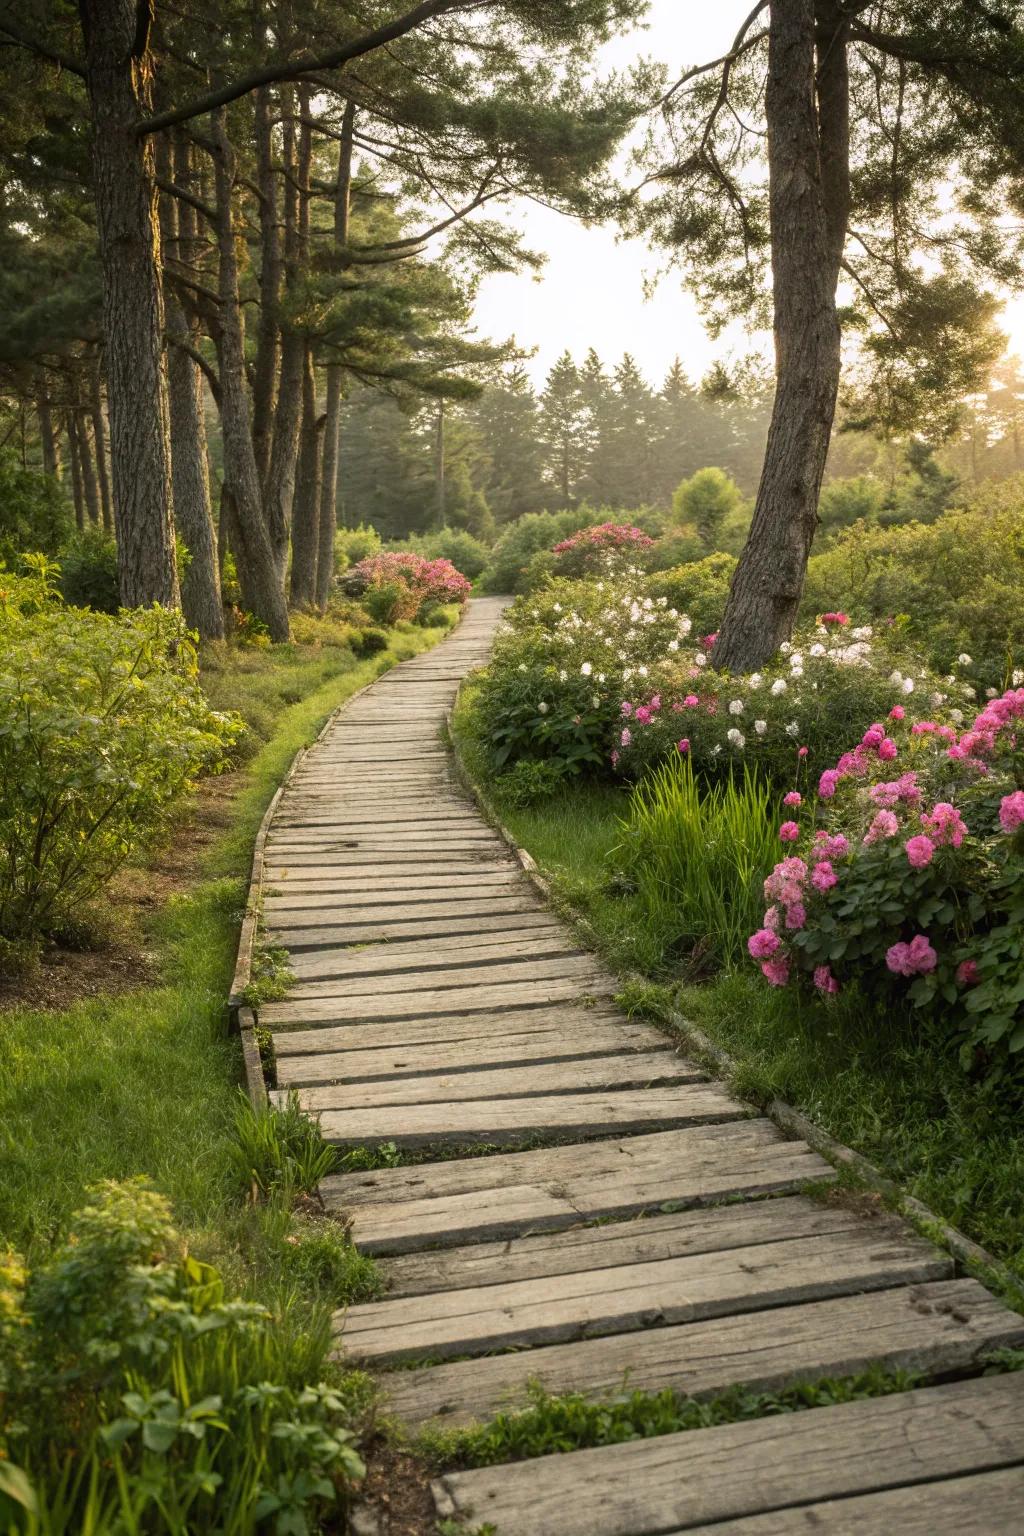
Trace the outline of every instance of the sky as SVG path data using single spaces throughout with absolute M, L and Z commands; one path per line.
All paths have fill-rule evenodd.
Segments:
M 524 349 L 537 349 L 525 365 L 537 384 L 541 384 L 554 361 L 567 348 L 579 362 L 592 345 L 605 362 L 613 364 L 628 350 L 651 382 L 660 382 L 677 355 L 693 380 L 700 379 L 714 360 L 769 346 L 769 337 L 749 338 L 736 326 L 714 342 L 708 338 L 694 302 L 677 271 L 669 270 L 659 281 L 652 297 L 645 298 L 644 283 L 664 265 L 664 255 L 638 241 L 619 240 L 615 226 L 588 227 L 524 200 L 509 211 L 529 247 L 548 254 L 539 278 L 532 274 L 488 276 L 481 285 L 474 312 L 479 336 L 502 340 L 512 335 Z M 652 0 L 646 27 L 612 42 L 602 50 L 601 63 L 607 68 L 623 68 L 639 57 L 652 57 L 677 70 L 726 53 L 750 6 L 750 0 Z M 1009 302 L 1002 323 L 1013 351 L 1024 352 L 1024 298 Z

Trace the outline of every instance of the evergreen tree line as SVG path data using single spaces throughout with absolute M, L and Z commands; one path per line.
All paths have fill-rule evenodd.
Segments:
M 615 368 L 606 368 L 593 348 L 578 367 L 567 351 L 554 364 L 538 394 L 521 363 L 506 369 L 473 400 L 453 405 L 441 401 L 409 414 L 378 392 L 363 389 L 346 401 L 343 411 L 341 445 L 343 517 L 351 525 L 368 522 L 389 538 L 443 526 L 463 527 L 486 540 L 501 525 L 525 513 L 588 505 L 622 511 L 644 507 L 668 508 L 678 484 L 708 464 L 723 467 L 749 495 L 756 489 L 771 406 L 770 385 L 750 373 L 732 382 L 720 367 L 695 387 L 677 359 L 659 388 L 652 387 L 628 353 Z

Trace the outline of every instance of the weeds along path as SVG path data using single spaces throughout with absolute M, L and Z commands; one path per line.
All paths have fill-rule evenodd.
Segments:
M 389 672 L 342 712 L 287 785 L 267 840 L 265 925 L 298 979 L 286 998 L 259 1010 L 273 1034 L 280 1094 L 294 1089 L 334 1143 L 418 1150 L 408 1165 L 328 1177 L 320 1191 L 329 1210 L 351 1220 L 356 1244 L 385 1263 L 388 1297 L 337 1316 L 338 1343 L 350 1360 L 380 1370 L 390 1410 L 410 1426 L 463 1425 L 524 1401 L 531 1378 L 555 1393 L 674 1389 L 695 1396 L 853 1374 L 871 1363 L 921 1374 L 920 1389 L 800 1413 L 444 1476 L 433 1487 L 439 1517 L 511 1536 L 635 1536 L 708 1530 L 745 1536 L 811 1531 L 1001 1532 L 1016 1529 L 1024 1487 L 1024 1373 L 982 1376 L 986 1356 L 1024 1341 L 1024 1321 L 895 1218 L 829 1194 L 833 1168 L 683 1058 L 665 1036 L 615 1009 L 616 982 L 546 907 L 504 843 L 458 786 L 440 735 L 460 677 L 485 659 L 503 604 L 484 598 L 440 647 Z

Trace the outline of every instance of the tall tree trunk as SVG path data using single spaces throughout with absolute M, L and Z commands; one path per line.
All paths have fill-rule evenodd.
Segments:
M 66 423 L 71 471 L 73 500 L 76 524 L 80 533 L 85 530 L 86 514 L 82 480 L 80 448 L 76 415 L 73 409 L 68 409 Z
M 260 304 L 253 375 L 253 431 L 254 449 L 261 485 L 267 484 L 280 352 L 279 310 L 282 273 L 281 230 L 277 178 L 273 161 L 273 97 L 268 87 L 256 91 L 254 101 L 261 261 L 259 283 Z
M 168 288 L 166 302 L 169 345 L 167 363 L 170 414 L 173 502 L 176 525 L 190 557 L 182 583 L 182 606 L 189 623 L 204 640 L 224 638 L 224 620 L 212 518 L 202 382 L 199 366 L 181 343 L 198 344 L 198 331 L 187 318 L 172 286 Z M 165 193 L 160 200 L 161 225 L 166 261 L 180 263 L 194 271 L 197 255 L 196 211 L 187 203 Z M 190 192 L 192 183 L 191 148 L 183 132 L 175 135 L 173 153 L 165 135 L 156 149 L 162 177 Z
M 818 501 L 833 423 L 840 368 L 840 332 L 835 296 L 849 207 L 849 120 L 846 23 L 835 0 L 771 0 L 767 109 L 776 365 L 776 393 L 753 520 L 733 581 L 715 651 L 716 665 L 739 672 L 763 665 L 789 635 L 796 620 L 817 519 Z M 819 65 L 816 97 L 816 39 Z
M 77 434 L 79 450 L 80 470 L 85 502 L 89 521 L 94 527 L 101 522 L 101 515 L 96 465 L 93 455 L 93 442 L 90 434 L 88 413 L 84 409 L 77 412 Z
M 343 393 L 341 364 L 331 362 L 326 369 L 326 402 L 322 453 L 316 600 L 321 610 L 328 604 L 334 569 L 334 541 L 336 533 L 341 409 Z M 337 246 L 344 247 L 349 238 L 355 105 L 348 100 L 343 114 L 334 215 L 334 238 Z
M 94 192 L 104 291 L 104 344 L 109 400 L 114 512 L 117 525 L 120 601 L 130 607 L 155 603 L 177 607 L 178 590 L 171 505 L 168 411 L 163 361 L 163 311 L 151 146 L 137 131 L 144 114 L 149 74 L 147 12 L 133 0 L 80 0 L 87 78 L 92 113 Z
M 112 534 L 114 530 L 111 491 L 107 463 L 107 450 L 102 391 L 102 366 L 100 354 L 97 350 L 93 363 L 91 386 L 92 391 L 91 410 L 96 460 L 96 468 L 99 487 L 103 526 L 105 531 Z
M 318 419 L 312 345 L 307 341 L 304 352 L 302 392 L 303 404 L 292 533 L 292 558 L 290 596 L 293 605 L 312 606 L 316 601 L 319 542 L 320 472 L 320 434 L 324 420 Z
M 282 579 L 286 568 L 295 485 L 301 415 L 305 338 L 287 316 L 281 325 L 280 369 L 265 498 L 268 524 L 277 567 Z M 283 164 L 285 180 L 284 209 L 284 267 L 286 299 L 293 297 L 301 274 L 301 263 L 305 248 L 304 227 L 308 230 L 308 199 L 311 152 L 311 136 L 308 122 L 300 125 L 296 135 L 294 91 L 282 89 L 282 109 L 285 115 Z M 298 93 L 299 109 L 308 120 L 310 87 L 301 86 Z
M 446 526 L 447 515 L 446 500 L 445 411 L 444 400 L 440 399 L 438 403 L 435 432 L 435 477 L 438 523 L 442 531 Z
M 226 132 L 224 108 L 212 114 L 219 260 L 218 290 L 220 319 L 217 338 L 225 481 L 223 508 L 228 501 L 234 510 L 230 533 L 245 604 L 265 623 L 273 640 L 287 640 L 290 626 L 282 584 L 278 574 L 268 529 L 263 517 L 258 473 L 253 448 L 249 403 L 245 373 L 244 326 L 239 296 L 237 258 L 232 213 L 232 194 L 235 172 L 234 153 Z
M 61 466 L 58 435 L 55 430 L 52 411 L 45 376 L 40 369 L 40 377 L 36 400 L 36 406 L 41 445 L 42 465 L 44 473 L 59 480 L 61 476 Z

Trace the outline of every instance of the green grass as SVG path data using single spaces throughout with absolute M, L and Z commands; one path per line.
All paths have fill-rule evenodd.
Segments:
M 906 1372 L 887 1373 L 879 1366 L 853 1377 L 794 1383 L 770 1392 L 753 1392 L 738 1386 L 710 1399 L 692 1399 L 669 1388 L 653 1394 L 635 1390 L 606 1400 L 597 1400 L 575 1393 L 552 1397 L 536 1382 L 529 1386 L 529 1405 L 519 1412 L 503 1412 L 487 1423 L 460 1430 L 427 1431 L 417 1440 L 417 1448 L 436 1469 L 484 1466 L 655 1437 L 879 1397 L 910 1390 L 919 1385 L 921 1379 Z
M 130 994 L 78 1003 L 64 1012 L 15 1010 L 3 1013 L 0 1065 L 0 1240 L 31 1255 L 51 1242 L 94 1181 L 145 1175 L 171 1199 L 176 1219 L 223 1263 L 234 1241 L 236 1199 L 231 1164 L 240 1064 L 239 1042 L 226 1034 L 226 1004 L 254 836 L 267 803 L 298 748 L 312 740 L 330 711 L 400 658 L 414 654 L 440 638 L 442 632 L 411 628 L 395 636 L 393 649 L 359 662 L 345 649 L 304 652 L 293 645 L 248 652 L 220 651 L 205 673 L 219 705 L 238 708 L 266 738 L 248 761 L 228 830 L 209 854 L 204 879 L 157 916 L 146 938 L 159 957 L 163 984 Z
M 495 804 L 515 840 L 532 854 L 581 933 L 627 981 L 659 983 L 657 989 L 634 984 L 629 990 L 640 1005 L 648 993 L 656 1017 L 658 992 L 738 1061 L 734 1089 L 761 1105 L 776 1097 L 794 1105 L 1020 1274 L 1024 1276 L 1024 1125 L 1018 1105 L 964 1076 L 954 1052 L 943 1041 L 924 1037 L 906 1015 L 878 1013 L 853 992 L 824 1004 L 768 988 L 754 969 L 742 963 L 703 984 L 693 982 L 691 961 L 672 947 L 670 927 L 650 921 L 649 908 L 617 873 L 623 846 L 622 818 L 628 813 L 629 791 L 582 783 L 526 810 Z M 474 742 L 471 715 L 472 692 L 465 695 L 455 721 L 458 745 L 469 770 L 482 780 L 482 756 Z

